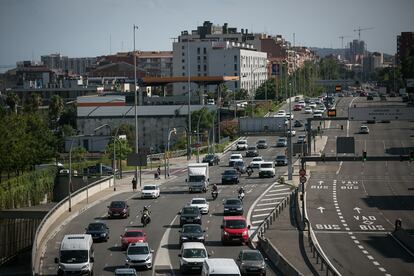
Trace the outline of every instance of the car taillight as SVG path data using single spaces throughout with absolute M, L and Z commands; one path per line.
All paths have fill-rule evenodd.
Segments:
M 243 236 L 248 234 L 248 231 L 246 230 L 245 231 L 244 230 L 242 234 Z

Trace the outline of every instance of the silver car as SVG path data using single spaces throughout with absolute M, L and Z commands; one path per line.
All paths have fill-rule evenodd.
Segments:
M 133 243 L 128 246 L 128 248 L 126 252 L 126 266 L 129 267 L 141 267 L 149 269 L 152 269 L 153 265 L 153 254 L 154 250 L 150 249 L 148 243 Z

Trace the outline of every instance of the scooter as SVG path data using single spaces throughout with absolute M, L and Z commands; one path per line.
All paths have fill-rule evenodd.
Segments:
M 214 201 L 218 196 L 218 191 L 216 190 L 217 191 L 213 191 L 212 190 L 211 195 Z
M 238 198 L 241 200 L 239 201 L 243 201 L 245 195 L 243 191 L 242 193 L 239 193 Z

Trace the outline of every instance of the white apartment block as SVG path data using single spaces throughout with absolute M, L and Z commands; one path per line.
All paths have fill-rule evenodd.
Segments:
M 173 42 L 173 76 L 190 76 L 240 76 L 239 81 L 225 83 L 228 89 L 235 91 L 239 89 L 246 89 L 252 95 L 257 88 L 267 79 L 267 53 L 258 51 L 250 44 L 239 42 L 241 35 L 237 34 L 217 34 L 212 41 L 212 37 L 199 40 L 198 35 L 191 35 L 179 36 L 179 42 Z M 174 84 L 174 94 L 178 95 L 188 93 L 188 88 L 187 83 Z M 197 91 L 195 92 L 208 91 L 212 92 L 216 90 L 216 86 L 203 87 L 199 87 L 195 84 L 191 84 L 190 91 Z

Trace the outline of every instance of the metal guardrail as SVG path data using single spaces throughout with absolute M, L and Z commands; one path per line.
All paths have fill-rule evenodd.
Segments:
M 320 260 L 320 270 L 323 271 L 325 266 L 326 268 L 326 275 L 328 275 L 341 276 L 340 272 L 335 268 L 329 260 L 320 246 L 312 229 L 312 224 L 308 221 L 307 217 L 306 200 L 306 192 L 303 199 L 304 203 L 304 215 L 303 213 L 305 223 L 307 223 L 308 233 L 308 241 L 312 254 L 313 258 L 316 258 L 316 262 L 318 265 Z
M 46 222 L 54 213 L 57 210 L 68 201 L 69 197 L 70 196 L 67 196 L 55 205 L 45 216 L 42 220 L 37 228 L 35 236 L 33 241 L 31 258 L 32 264 L 32 274 L 36 276 L 36 254 L 38 253 L 39 245 L 40 245 L 43 238 L 39 240 L 39 234 L 42 230 L 42 229 Z M 105 181 L 107 181 L 113 178 L 112 176 L 108 176 L 90 184 L 78 190 L 71 194 L 72 198 L 78 194 L 79 194 L 88 189 Z
M 292 198 L 296 196 L 298 189 L 299 188 L 295 188 L 291 193 L 280 202 L 277 205 L 261 223 L 255 231 L 254 231 L 250 237 L 251 242 L 255 237 L 257 235 L 261 237 L 263 237 L 265 232 L 269 228 L 284 209 L 285 207 L 289 205 Z

